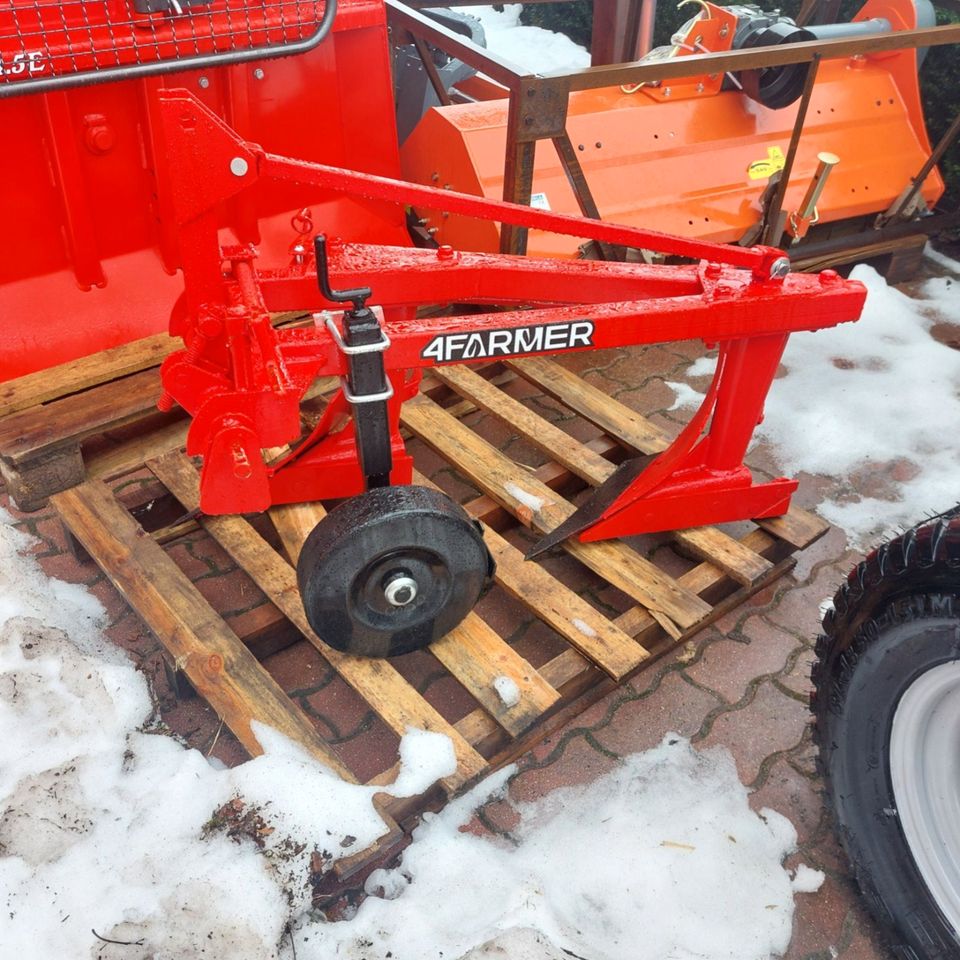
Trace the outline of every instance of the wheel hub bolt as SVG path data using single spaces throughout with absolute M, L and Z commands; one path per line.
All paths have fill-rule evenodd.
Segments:
M 385 598 L 392 606 L 399 607 L 406 606 L 416 598 L 418 591 L 418 583 L 411 577 L 403 573 L 392 578 L 386 585 L 384 589 Z

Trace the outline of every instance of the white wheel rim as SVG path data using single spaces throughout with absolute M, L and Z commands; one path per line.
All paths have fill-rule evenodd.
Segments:
M 931 895 L 955 930 L 960 931 L 960 661 L 942 664 L 924 673 L 911 684 L 898 705 L 893 719 L 890 747 L 890 771 L 897 812 L 914 861 Z

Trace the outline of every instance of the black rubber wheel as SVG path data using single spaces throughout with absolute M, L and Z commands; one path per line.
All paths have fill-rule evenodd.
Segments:
M 960 522 L 956 510 L 887 543 L 856 567 L 837 593 L 817 643 L 812 701 L 819 758 L 839 836 L 865 898 L 896 954 L 906 960 L 956 960 L 960 955 Z
M 452 630 L 469 613 L 488 584 L 494 566 L 479 529 L 462 508 L 437 490 L 414 486 L 379 487 L 340 503 L 316 526 L 305 541 L 297 564 L 298 582 L 308 621 L 323 641 L 341 651 L 369 657 L 392 657 L 422 648 Z

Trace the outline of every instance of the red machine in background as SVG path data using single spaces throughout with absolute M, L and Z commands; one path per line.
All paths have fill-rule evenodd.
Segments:
M 385 16 L 380 0 L 343 0 L 327 9 L 323 3 L 217 1 L 213 3 L 155 0 L 13 3 L 0 10 L 0 120 L 6 145 L 0 156 L 0 215 L 10 227 L 0 241 L 0 382 L 167 329 L 172 305 L 183 289 L 182 260 L 158 138 L 157 92 L 168 86 L 185 87 L 244 136 L 282 153 L 374 173 L 399 176 Z M 355 241 L 409 242 L 402 208 L 265 184 L 219 211 L 219 227 L 237 243 L 256 243 L 262 256 L 277 264 L 290 262 L 289 248 L 297 236 L 290 219 L 306 204 L 328 231 Z
M 405 128 L 417 126 L 400 151 L 394 114 L 391 44 L 417 53 L 400 31 L 389 37 L 383 0 L 342 0 L 339 6 L 281 0 L 254 4 L 233 0 L 103 0 L 36 3 L 14 0 L 0 9 L 0 126 L 8 136 L 0 161 L 0 213 L 8 226 L 0 242 L 0 382 L 166 329 L 171 306 L 182 289 L 181 260 L 158 136 L 156 92 L 173 86 L 188 89 L 243 137 L 280 154 L 435 185 L 488 197 L 501 195 L 508 109 L 501 87 L 470 82 L 481 102 L 430 108 L 422 92 L 406 97 L 405 79 L 425 72 L 408 58 L 396 73 Z M 786 154 L 796 106 L 770 106 L 730 86 L 732 80 L 708 77 L 660 86 L 575 91 L 569 100 L 569 134 L 604 219 L 728 242 L 762 221 L 764 189 Z M 929 154 L 917 91 L 917 51 L 905 49 L 823 62 L 783 210 L 796 210 L 814 174 L 818 152 L 833 151 L 842 161 L 824 187 L 815 212 L 822 222 L 883 212 Z M 400 207 L 263 183 L 218 211 L 224 238 L 257 245 L 262 264 L 284 265 L 308 221 L 298 215 L 304 205 L 329 234 L 358 242 L 409 243 Z M 670 57 L 757 42 L 781 43 L 806 35 L 753 8 L 706 6 Z M 434 240 L 474 251 L 498 249 L 498 224 L 419 204 L 416 217 L 429 220 Z M 578 202 L 553 150 L 538 150 L 533 185 L 536 201 L 558 212 L 579 212 Z M 830 30 L 899 30 L 924 24 L 917 11 L 927 0 L 871 0 L 853 23 Z M 580 240 L 533 230 L 530 252 L 566 256 L 576 252 Z M 920 196 L 932 204 L 943 188 L 935 168 L 923 180 Z M 772 71 L 774 88 L 785 78 L 794 95 L 803 70 Z

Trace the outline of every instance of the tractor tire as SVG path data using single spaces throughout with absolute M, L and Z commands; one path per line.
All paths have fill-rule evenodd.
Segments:
M 852 571 L 834 598 L 834 609 L 826 614 L 816 648 L 811 701 L 820 766 L 839 837 L 866 902 L 886 935 L 893 952 L 903 960 L 956 960 L 960 955 L 960 507 L 910 531 L 874 551 Z

